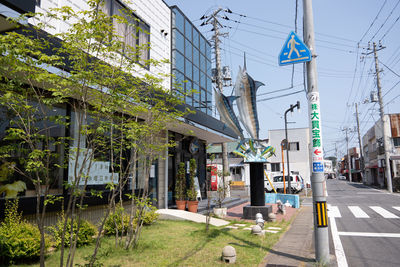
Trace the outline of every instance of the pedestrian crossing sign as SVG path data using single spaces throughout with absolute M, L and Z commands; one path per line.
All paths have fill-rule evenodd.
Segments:
M 305 44 L 297 35 L 294 31 L 291 31 L 288 37 L 283 46 L 278 58 L 279 64 L 281 66 L 282 66 L 304 62 L 311 61 L 311 53 L 309 49 Z

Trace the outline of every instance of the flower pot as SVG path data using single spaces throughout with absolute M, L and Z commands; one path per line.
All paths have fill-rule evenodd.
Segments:
M 185 210 L 186 208 L 186 200 L 176 200 L 176 205 L 178 210 Z
M 188 211 L 191 212 L 197 213 L 198 205 L 198 201 L 189 201 L 187 202 L 188 204 Z
M 213 208 L 213 211 L 214 215 L 220 218 L 225 218 L 227 214 L 227 208 L 225 207 L 221 208 Z

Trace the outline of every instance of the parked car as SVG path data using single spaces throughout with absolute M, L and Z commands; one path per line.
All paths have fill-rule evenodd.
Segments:
M 341 175 L 337 178 L 340 180 L 346 180 L 346 176 Z
M 292 174 L 291 177 L 291 184 L 292 192 L 296 193 L 301 191 L 304 187 L 304 179 L 299 175 Z M 273 185 L 275 189 L 278 193 L 283 193 L 284 191 L 283 175 L 277 175 L 272 178 L 273 180 Z M 264 183 L 265 191 L 269 192 L 273 192 L 273 189 L 268 180 L 269 179 L 265 179 Z M 288 191 L 288 176 L 285 176 L 286 191 L 287 189 Z

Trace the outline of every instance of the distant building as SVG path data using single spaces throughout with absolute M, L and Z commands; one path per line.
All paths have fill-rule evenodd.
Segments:
M 362 138 L 365 167 L 365 174 L 364 183 L 371 185 L 376 185 L 382 187 L 386 187 L 385 168 L 385 158 L 383 144 L 383 138 L 382 123 L 379 119 L 367 132 Z M 400 113 L 395 114 L 386 114 L 388 117 L 390 123 L 386 125 L 389 141 L 389 147 L 388 149 L 390 161 L 390 166 L 389 166 L 392 179 L 400 179 L 400 154 Z M 393 183 L 393 187 L 395 187 L 395 183 Z
M 303 178 L 305 183 L 310 184 L 310 175 L 311 177 L 310 168 L 310 158 L 309 153 L 310 137 L 310 133 L 309 128 L 292 128 L 288 130 L 288 138 L 289 142 L 288 146 L 289 156 L 289 164 L 291 172 L 298 172 Z M 267 170 L 273 176 L 282 172 L 284 167 L 285 173 L 287 175 L 287 160 L 286 153 L 284 153 L 284 158 L 282 163 L 282 156 L 281 143 L 285 138 L 285 129 L 279 129 L 275 130 L 269 130 L 268 133 L 269 141 L 269 145 L 276 149 L 275 156 L 270 157 L 267 166 Z

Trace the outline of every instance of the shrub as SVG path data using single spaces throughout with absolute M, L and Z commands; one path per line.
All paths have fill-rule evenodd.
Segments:
M 149 225 L 153 223 L 158 219 L 159 215 L 156 211 L 157 209 L 154 207 L 150 205 L 150 207 L 146 207 L 142 216 L 143 224 L 145 225 Z M 139 210 L 137 210 L 135 220 L 139 215 Z
M 93 237 L 96 233 L 96 227 L 88 221 L 81 219 L 80 224 L 79 231 L 77 231 L 78 226 L 78 222 L 74 219 L 73 226 L 73 240 L 77 234 L 77 247 L 89 244 L 93 241 Z M 50 232 L 52 233 L 54 238 L 56 247 L 60 247 L 61 243 L 64 223 L 64 218 L 62 217 L 55 226 L 49 227 Z M 67 247 L 70 245 L 71 229 L 71 219 L 68 219 L 67 224 L 67 228 L 65 233 L 64 246 Z
M 30 261 L 39 258 L 40 254 L 40 233 L 37 227 L 27 222 L 22 220 L 21 215 L 18 211 L 18 200 L 6 202 L 5 219 L 0 225 L 0 262 L 8 263 L 12 263 L 24 261 Z
M 113 213 L 106 219 L 106 221 L 104 227 L 104 234 L 107 235 L 115 235 L 116 233 L 116 229 L 118 229 L 118 233 L 121 234 L 126 234 L 129 226 L 129 215 L 124 212 L 124 211 L 120 209 Z M 136 223 L 134 220 L 133 224 L 135 225 Z M 124 233 L 121 232 L 124 231 Z

